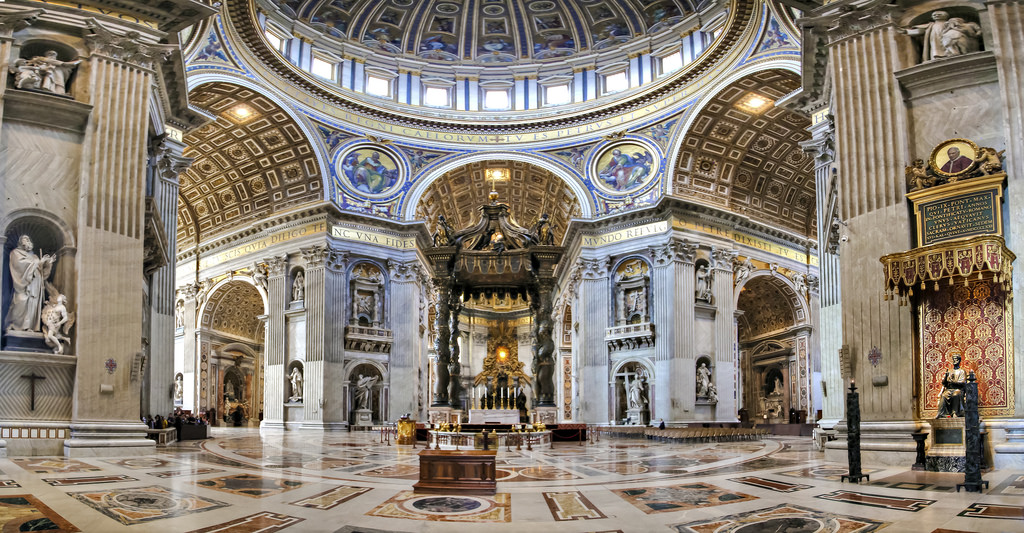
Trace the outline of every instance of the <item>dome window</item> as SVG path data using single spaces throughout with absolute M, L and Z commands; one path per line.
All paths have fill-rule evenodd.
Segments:
M 424 94 L 424 104 L 433 107 L 450 107 L 450 89 L 443 87 L 426 87 Z
M 269 44 L 276 50 L 282 53 L 285 53 L 284 47 L 285 43 L 285 39 L 281 37 L 274 32 L 269 30 L 265 30 L 264 35 Z
M 488 89 L 484 91 L 484 109 L 490 111 L 506 110 L 510 108 L 510 97 L 508 89 Z
M 662 74 L 668 74 L 677 71 L 683 67 L 683 61 L 681 53 L 678 50 L 677 52 L 661 57 L 661 68 Z
M 545 87 L 544 93 L 546 105 L 564 105 L 572 102 L 572 98 L 569 84 L 561 84 Z
M 369 95 L 381 97 L 391 97 L 391 85 L 390 80 L 372 75 L 368 75 L 366 80 L 365 91 Z
M 333 63 L 315 56 L 311 58 L 310 72 L 316 76 L 324 79 L 333 80 L 335 75 L 335 66 Z
M 625 70 L 605 75 L 604 78 L 604 93 L 613 93 L 622 91 L 629 88 L 629 81 Z

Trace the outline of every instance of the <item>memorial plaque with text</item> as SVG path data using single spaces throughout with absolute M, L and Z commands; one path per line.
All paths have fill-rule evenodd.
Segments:
M 907 196 L 913 201 L 917 220 L 918 246 L 926 246 L 941 242 L 980 235 L 1002 235 L 1001 213 L 1002 183 L 1004 175 L 993 178 L 978 178 L 931 188 Z

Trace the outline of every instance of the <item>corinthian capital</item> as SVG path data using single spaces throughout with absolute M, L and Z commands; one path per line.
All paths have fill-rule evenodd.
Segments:
M 396 282 L 414 282 L 422 277 L 420 266 L 416 261 L 401 262 L 390 260 L 387 263 L 390 279 Z
M 609 259 L 584 259 L 582 258 L 578 260 L 581 270 L 582 279 L 599 279 L 607 276 L 609 271 Z
M 307 266 L 307 268 L 314 268 L 323 267 L 331 251 L 327 247 L 321 246 L 313 246 L 306 248 L 301 248 L 300 251 Z
M 85 36 L 85 42 L 91 53 L 104 56 L 143 68 L 150 69 L 156 63 L 167 59 L 178 48 L 168 45 L 144 44 L 141 40 L 141 33 L 134 31 L 130 31 L 120 34 L 106 28 L 93 18 L 86 19 L 86 26 L 95 33 Z
M 41 9 L 28 9 L 8 12 L 0 14 L 0 36 L 10 36 L 15 32 L 25 28 L 37 21 L 38 17 L 47 11 Z
M 287 256 L 273 256 L 275 257 L 268 258 L 264 260 L 268 267 L 269 274 L 271 277 L 284 275 L 286 273 L 287 265 Z
M 738 254 L 736 250 L 725 248 L 712 247 L 711 254 L 713 262 L 713 268 L 719 271 L 726 272 L 732 272 L 733 268 L 734 262 Z

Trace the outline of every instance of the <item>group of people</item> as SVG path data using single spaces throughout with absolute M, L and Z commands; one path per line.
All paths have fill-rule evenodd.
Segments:
M 197 425 L 210 425 L 214 415 L 214 409 L 200 412 L 198 416 L 191 413 L 187 413 L 179 408 L 177 408 L 166 417 L 159 415 L 154 416 L 150 414 L 142 416 L 141 420 L 149 429 L 166 429 L 170 427 L 180 428 L 182 424 Z

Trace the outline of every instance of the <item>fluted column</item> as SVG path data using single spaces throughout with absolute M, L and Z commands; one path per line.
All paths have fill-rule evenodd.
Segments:
M 286 343 L 285 318 L 284 312 L 289 292 L 287 276 L 288 256 L 277 256 L 265 260 L 268 266 L 268 280 L 267 284 L 268 304 L 264 365 L 264 419 L 260 426 L 265 428 L 284 428 L 285 376 L 284 368 Z
M 326 285 L 326 261 L 331 251 L 322 245 L 300 249 L 305 264 L 304 277 L 305 281 L 304 302 L 306 315 L 305 320 L 305 332 L 306 351 L 304 364 L 303 405 L 303 428 L 323 429 L 323 413 L 321 406 L 324 389 L 328 384 L 324 381 L 328 319 L 326 305 L 327 298 Z
M 1007 212 L 1003 215 L 1010 221 L 1024 220 L 1024 148 L 1021 141 L 1024 137 L 1024 125 L 1021 115 L 1024 104 L 1024 25 L 1024 5 L 1017 1 L 987 2 L 991 21 L 991 28 L 999 78 L 1002 107 L 1008 118 L 1002 122 L 1006 141 L 1005 168 L 1009 177 L 1007 192 Z M 1019 258 L 1012 280 L 1013 297 L 1014 365 L 1019 377 L 1024 366 L 1024 298 L 1024 278 L 1021 274 Z M 1020 257 L 1024 250 L 1024 232 L 1015 227 L 1008 232 L 1007 246 Z M 1018 417 L 1024 416 L 1024 394 L 1016 394 L 1014 415 Z M 1024 446 L 1018 446 L 1019 453 L 1024 453 Z
M 718 402 L 715 406 L 715 421 L 732 422 L 737 420 L 736 398 L 738 370 L 738 355 L 735 351 L 737 344 L 734 315 L 735 305 L 733 290 L 733 264 L 737 254 L 736 250 L 716 248 L 712 247 L 713 290 L 715 311 L 715 367 L 713 371 L 712 380 L 718 392 Z M 696 384 L 695 377 L 690 382 Z
M 172 387 L 174 382 L 175 272 L 178 191 L 179 187 L 179 176 L 191 163 L 192 159 L 181 157 L 184 145 L 165 137 L 154 147 L 151 157 L 149 193 L 156 213 L 162 225 L 164 252 L 167 258 L 167 263 L 154 271 L 150 280 L 150 323 L 148 332 L 150 357 L 146 369 L 146 382 L 143 394 L 143 411 L 149 413 L 170 413 L 173 409 Z
M 184 355 L 182 372 L 183 376 L 183 392 L 182 405 L 183 409 L 198 411 L 198 370 L 197 366 L 198 356 L 198 345 L 196 335 L 198 304 L 197 299 L 198 285 L 194 283 L 188 283 L 178 290 L 178 295 L 183 301 L 183 328 L 182 351 Z M 154 415 L 159 413 L 150 413 Z
M 675 304 L 677 290 L 676 286 L 680 280 L 675 276 L 675 266 L 670 242 L 664 245 L 647 248 L 653 263 L 650 288 L 648 297 L 653 306 L 651 314 L 651 323 L 655 329 L 656 337 L 654 348 L 654 378 L 650 392 L 651 400 L 651 422 L 661 418 L 671 421 L 673 398 L 679 398 L 684 388 L 677 386 L 681 381 L 677 380 L 675 374 L 679 369 L 674 360 L 676 346 L 675 339 L 682 334 L 675 327 L 675 316 L 680 310 Z
M 389 270 L 391 303 L 390 317 L 393 340 L 390 361 L 390 412 L 392 420 L 407 413 L 411 413 L 415 418 L 419 410 L 419 400 L 416 393 L 421 390 L 419 366 L 423 352 L 420 304 L 422 270 L 416 261 L 403 262 L 388 261 Z
M 607 259 L 581 259 L 582 275 L 579 290 L 578 310 L 579 334 L 576 338 L 579 342 L 582 380 L 580 397 L 582 421 L 589 423 L 608 423 L 610 419 L 610 384 L 608 348 L 605 339 L 605 332 L 609 325 L 609 268 Z
M 143 231 L 145 216 L 146 141 L 150 124 L 148 118 L 155 75 L 152 64 L 158 54 L 132 36 L 126 37 L 93 24 L 98 33 L 85 37 L 90 51 L 88 62 L 79 68 L 77 83 L 88 83 L 87 97 L 93 109 L 83 142 L 77 228 L 78 293 L 70 299 L 77 309 L 76 367 L 75 396 L 72 406 L 71 437 L 63 443 L 66 456 L 151 453 L 155 443 L 145 438 L 145 426 L 139 421 L 139 383 L 131 380 L 132 361 L 142 350 L 143 258 Z
M 893 72 L 903 67 L 905 37 L 898 35 L 893 24 L 895 6 L 877 5 L 867 10 L 850 12 L 848 20 L 841 21 L 829 49 L 829 64 L 835 97 L 836 165 L 839 177 L 837 188 L 840 216 L 847 224 L 848 241 L 842 245 L 840 268 L 842 288 L 842 341 L 859 360 L 874 346 L 887 355 L 877 369 L 861 364 L 852 369 L 857 381 L 867 383 L 874 372 L 890 376 L 887 388 L 864 388 L 860 404 L 864 421 L 907 420 L 913 419 L 915 398 L 913 358 L 901 356 L 914 353 L 914 324 L 910 306 L 900 306 L 896 300 L 884 301 L 878 260 L 882 255 L 910 250 L 912 232 L 905 196 L 906 182 L 902 178 L 908 152 L 906 108 Z M 908 454 L 914 450 L 914 444 L 904 428 L 899 428 Z

